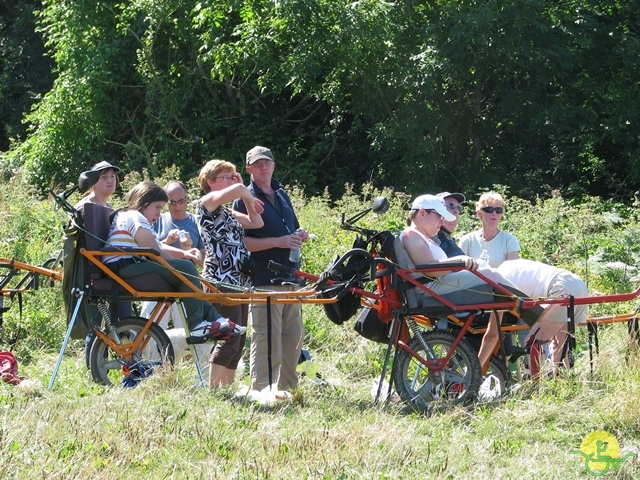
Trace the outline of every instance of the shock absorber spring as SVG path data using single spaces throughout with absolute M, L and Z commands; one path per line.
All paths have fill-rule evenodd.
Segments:
M 98 301 L 97 307 L 99 311 L 102 316 L 103 320 L 102 324 L 104 329 L 104 333 L 108 335 L 112 334 L 118 344 L 122 343 L 117 331 L 112 323 L 109 306 L 108 302 L 102 301 Z
M 423 337 L 422 332 L 417 324 L 412 317 L 408 317 L 406 321 L 414 336 L 414 337 L 418 338 L 425 352 L 430 352 L 430 349 Z

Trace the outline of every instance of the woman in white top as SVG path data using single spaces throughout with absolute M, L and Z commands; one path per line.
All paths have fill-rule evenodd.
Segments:
M 115 212 L 105 247 L 123 249 L 139 247 L 155 249 L 169 263 L 172 268 L 181 273 L 197 287 L 201 287 L 197 269 L 192 261 L 197 255 L 197 249 L 183 250 L 159 242 L 151 225 L 159 218 L 169 197 L 162 187 L 150 182 L 143 182 L 136 185 L 127 195 L 125 208 Z M 183 298 L 183 302 L 191 335 L 205 337 L 209 340 L 225 340 L 246 333 L 246 327 L 237 326 L 227 319 L 222 318 L 209 302 L 194 298 Z M 157 274 L 180 292 L 192 292 L 191 287 L 185 284 L 162 264 L 148 259 L 140 260 L 130 255 L 122 256 L 104 256 L 102 261 L 124 279 L 151 273 Z
M 460 248 L 470 257 L 479 259 L 486 255 L 488 256 L 488 262 L 491 267 L 496 268 L 505 261 L 519 259 L 520 245 L 516 237 L 499 229 L 499 224 L 503 217 L 505 210 L 505 203 L 503 198 L 499 193 L 493 192 L 483 193 L 476 204 L 476 213 L 482 223 L 481 229 L 467 234 L 462 237 L 459 243 Z
M 438 244 L 430 238 L 437 234 L 444 220 L 450 221 L 455 218 L 447 209 L 442 198 L 434 195 L 421 195 L 414 200 L 409 217 L 410 225 L 401 233 L 400 238 L 407 253 L 414 265 L 440 263 L 444 264 L 464 262 L 466 271 L 453 272 L 445 269 L 438 272 L 433 272 L 428 275 L 436 279 L 429 286 L 436 294 L 446 294 L 486 283 L 470 271 L 479 269 L 479 262 L 470 256 L 462 255 L 448 258 L 446 254 Z M 511 288 L 517 288 L 513 284 L 486 265 L 482 265 L 482 273 L 493 281 Z M 493 297 L 488 295 L 487 302 L 493 301 Z

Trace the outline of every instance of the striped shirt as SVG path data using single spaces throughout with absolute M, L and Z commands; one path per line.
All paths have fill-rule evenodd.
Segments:
M 131 249 L 138 246 L 135 240 L 135 235 L 140 228 L 144 228 L 150 230 L 156 238 L 156 234 L 148 220 L 137 210 L 125 210 L 117 213 L 111 225 L 109 233 L 105 244 L 105 248 Z M 121 256 L 104 256 L 102 261 L 106 264 L 119 260 L 133 257 L 129 255 Z

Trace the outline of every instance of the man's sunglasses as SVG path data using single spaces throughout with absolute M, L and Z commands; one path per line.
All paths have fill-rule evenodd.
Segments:
M 451 203 L 447 203 L 447 206 L 450 211 L 456 211 L 460 214 L 461 213 L 463 209 L 462 205 L 458 205 Z
M 487 206 L 486 207 L 482 207 L 481 210 L 487 213 L 493 213 L 502 214 L 504 211 L 503 207 L 499 207 Z

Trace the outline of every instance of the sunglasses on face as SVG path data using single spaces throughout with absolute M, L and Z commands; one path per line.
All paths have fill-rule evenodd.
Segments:
M 424 211 L 428 214 L 432 214 L 436 215 L 441 219 L 439 220 L 443 220 L 443 216 L 436 211 L 431 209 L 427 209 Z
M 486 207 L 482 207 L 481 210 L 487 213 L 493 213 L 502 214 L 504 211 L 503 207 L 499 207 L 487 206 Z
M 451 212 L 455 212 L 456 210 L 459 214 L 461 213 L 463 209 L 462 205 L 458 205 L 451 203 L 447 203 L 447 207 Z

